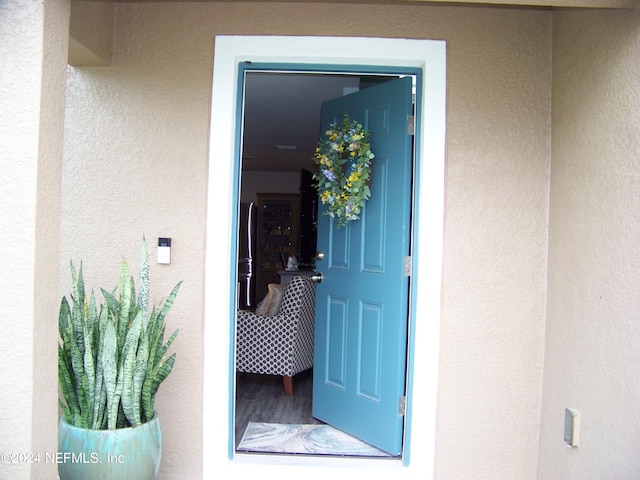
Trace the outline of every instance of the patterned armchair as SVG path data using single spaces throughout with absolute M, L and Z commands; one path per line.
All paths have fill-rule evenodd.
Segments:
M 258 315 L 250 311 L 238 310 L 236 320 L 236 372 L 278 375 L 283 377 L 285 393 L 289 395 L 293 394 L 293 375 L 313 367 L 314 324 L 315 314 L 315 283 L 307 277 L 298 276 L 293 278 L 287 286 L 280 308 L 274 316 Z

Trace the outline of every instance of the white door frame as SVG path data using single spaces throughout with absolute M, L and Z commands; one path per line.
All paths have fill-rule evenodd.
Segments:
M 359 65 L 420 68 L 423 73 L 421 119 L 419 123 L 415 178 L 416 190 L 414 209 L 414 256 L 411 315 L 412 319 L 409 371 L 409 403 L 411 450 L 420 454 L 405 453 L 405 459 L 411 458 L 410 468 L 404 468 L 403 477 L 413 478 L 413 472 L 433 471 L 433 453 L 435 449 L 436 414 L 444 196 L 446 76 L 446 46 L 444 41 L 368 38 L 320 37 L 236 36 L 218 36 L 215 40 L 208 181 L 205 287 L 203 411 L 203 462 L 204 479 L 227 468 L 237 468 L 243 457 L 258 458 L 261 463 L 291 463 L 286 460 L 235 454 L 230 438 L 234 412 L 227 392 L 233 385 L 230 354 L 234 340 L 232 324 L 236 303 L 231 297 L 235 291 L 230 284 L 235 277 L 235 259 L 230 258 L 233 234 L 228 227 L 234 223 L 231 213 L 235 210 L 237 182 L 235 171 L 236 120 L 238 113 L 238 66 L 240 62 Z M 318 465 L 315 459 L 297 459 L 296 464 Z

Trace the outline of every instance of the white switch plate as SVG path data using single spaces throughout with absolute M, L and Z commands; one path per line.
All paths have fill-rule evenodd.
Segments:
M 566 408 L 565 411 L 564 440 L 569 446 L 574 447 L 578 447 L 580 438 L 580 412 L 574 409 Z

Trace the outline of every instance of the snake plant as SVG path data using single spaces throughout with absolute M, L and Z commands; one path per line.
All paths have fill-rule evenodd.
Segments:
M 72 289 L 69 299 L 62 297 L 59 314 L 59 331 L 61 342 L 58 349 L 58 371 L 60 390 L 63 398 L 59 402 L 66 421 L 74 426 L 90 429 L 116 429 L 139 425 L 153 419 L 155 395 L 162 381 L 167 378 L 174 365 L 176 354 L 165 356 L 177 335 L 177 330 L 165 341 L 165 318 L 176 298 L 181 282 L 177 284 L 162 304 L 149 310 L 149 269 L 147 245 L 143 238 L 139 272 L 140 289 L 137 297 L 133 278 L 130 274 L 126 260 L 121 263 L 119 287 L 111 292 L 101 289 L 105 302 L 98 305 L 93 290 L 87 299 L 81 264 L 78 272 L 71 261 Z

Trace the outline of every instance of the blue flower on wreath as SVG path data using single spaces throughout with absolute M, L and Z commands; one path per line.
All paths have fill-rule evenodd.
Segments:
M 325 169 L 323 170 L 322 171 L 323 175 L 330 181 L 334 181 L 335 179 L 335 174 L 330 170 Z

